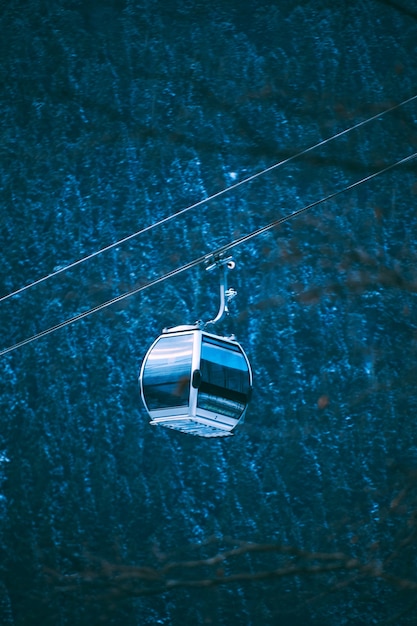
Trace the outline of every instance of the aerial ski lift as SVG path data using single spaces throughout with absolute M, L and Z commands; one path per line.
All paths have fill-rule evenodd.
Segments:
M 228 312 L 228 302 L 237 294 L 233 289 L 227 289 L 227 272 L 235 267 L 232 257 L 210 257 L 206 269 L 210 271 L 216 268 L 221 269 L 219 310 L 214 320 L 164 329 L 161 335 L 154 341 L 144 358 L 139 377 L 141 396 L 145 407 L 151 419 L 150 424 L 162 426 L 201 437 L 220 437 L 231 436 L 237 424 L 243 420 L 250 399 L 252 387 L 252 373 L 249 361 L 243 349 L 233 336 L 221 336 L 210 331 Z

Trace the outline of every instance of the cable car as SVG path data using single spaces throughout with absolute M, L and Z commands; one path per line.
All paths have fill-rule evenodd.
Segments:
M 248 359 L 241 345 L 233 337 L 227 337 L 215 334 L 207 329 L 221 319 L 228 311 L 225 297 L 233 297 L 233 290 L 226 291 L 226 274 L 224 270 L 220 288 L 221 302 L 219 312 L 214 320 L 206 323 L 198 322 L 193 325 L 168 328 L 154 341 L 144 358 L 139 377 L 142 401 L 151 419 L 151 425 L 160 425 L 186 433 L 204 437 L 223 437 L 232 435 L 237 424 L 243 420 L 250 399 L 252 387 L 252 370 Z M 222 261 L 222 267 L 231 269 L 235 264 L 228 259 Z M 213 266 L 219 265 L 218 260 Z

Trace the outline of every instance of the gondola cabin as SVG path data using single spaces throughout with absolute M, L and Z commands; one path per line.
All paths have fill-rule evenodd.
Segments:
M 152 344 L 143 361 L 139 378 L 142 399 L 153 425 L 160 425 L 187 433 L 204 437 L 222 437 L 232 435 L 235 427 L 243 418 L 249 402 L 252 386 L 252 373 L 248 359 L 239 343 L 232 339 L 211 334 L 197 326 L 182 326 L 164 330 L 163 334 Z

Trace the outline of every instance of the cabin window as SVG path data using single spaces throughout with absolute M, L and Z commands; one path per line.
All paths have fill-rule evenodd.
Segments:
M 143 381 L 143 394 L 149 410 L 188 406 L 189 402 L 193 339 L 193 335 L 183 335 L 181 336 L 169 336 L 160 338 L 154 346 L 149 355 L 144 368 Z
M 247 361 L 238 346 L 207 337 L 203 337 L 200 368 L 202 381 L 198 392 L 198 406 L 203 409 L 238 419 L 246 408 L 250 386 L 250 379 Z

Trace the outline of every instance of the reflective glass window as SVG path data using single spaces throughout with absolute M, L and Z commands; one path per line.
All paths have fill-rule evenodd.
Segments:
M 143 394 L 149 410 L 187 406 L 189 400 L 193 339 L 191 335 L 161 337 L 156 343 L 149 354 L 146 361 L 143 374 Z
M 198 395 L 198 406 L 204 409 L 238 419 L 246 407 L 250 383 L 249 371 L 247 362 L 239 347 L 213 338 L 203 337 L 200 368 L 202 380 Z

